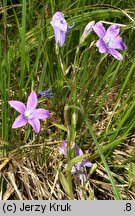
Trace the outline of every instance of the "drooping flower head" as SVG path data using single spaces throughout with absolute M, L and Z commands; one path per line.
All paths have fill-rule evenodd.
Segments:
M 116 58 L 116 59 L 121 60 L 123 59 L 122 55 L 116 50 L 126 50 L 127 48 L 127 47 L 124 43 L 122 37 L 119 36 L 120 28 L 121 27 L 115 24 L 112 25 L 106 30 L 101 22 L 97 22 L 93 27 L 93 29 L 98 36 L 99 36 L 99 40 L 97 41 L 96 45 L 99 49 L 99 52 L 102 53 L 108 53 Z
M 39 119 L 45 119 L 49 117 L 50 115 L 49 111 L 41 108 L 36 108 L 38 104 L 37 95 L 34 91 L 32 91 L 28 98 L 27 105 L 19 101 L 12 100 L 8 102 L 10 105 L 12 107 L 20 113 L 20 114 L 15 120 L 12 126 L 12 128 L 19 128 L 27 124 L 28 123 L 32 126 L 33 130 L 37 133 L 39 133 L 40 127 L 40 123 Z
M 56 45 L 57 43 L 59 47 L 62 47 L 65 43 L 68 30 L 72 28 L 72 26 L 70 27 L 66 21 L 64 17 L 64 14 L 60 12 L 56 12 L 53 16 L 51 21 L 50 23 L 52 26 L 54 30 Z
M 71 172 L 73 173 L 77 173 L 79 174 L 79 178 L 80 180 L 84 179 L 82 180 L 87 181 L 87 174 L 84 168 L 87 167 L 92 167 L 92 163 L 87 160 L 88 159 L 83 159 L 82 161 L 77 163 L 72 167 Z M 67 143 L 64 141 L 62 141 L 62 146 L 58 146 L 59 150 L 62 152 L 65 157 L 67 157 Z M 82 151 L 76 143 L 74 147 L 75 157 L 78 156 L 84 155 L 83 154 L 83 152 Z

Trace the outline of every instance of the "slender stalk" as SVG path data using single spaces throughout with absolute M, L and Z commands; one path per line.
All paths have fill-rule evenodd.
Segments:
M 25 33 L 26 35 L 26 0 L 23 0 L 22 7 L 22 23 L 21 38 L 21 68 L 20 83 L 20 99 L 22 98 L 23 94 L 24 83 L 25 71 L 25 47 L 26 44 L 25 39 L 26 41 L 25 37 L 26 39 Z
M 17 147 L 17 151 L 18 161 L 19 164 L 20 160 L 21 156 L 20 158 L 21 154 L 20 150 L 21 148 L 21 129 L 19 129 L 18 140 Z

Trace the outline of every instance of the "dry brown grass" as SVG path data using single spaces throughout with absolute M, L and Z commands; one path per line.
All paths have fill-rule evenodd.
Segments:
M 1 159 L 0 162 L 0 174 L 2 178 L 3 183 L 1 189 L 1 199 L 5 200 L 10 199 L 29 200 L 33 199 L 36 200 L 43 199 L 47 200 L 56 199 L 60 200 L 65 199 L 70 199 L 70 198 L 62 184 L 60 180 L 61 173 L 66 179 L 66 173 L 64 169 L 65 160 L 59 153 L 55 142 L 51 145 L 46 146 L 46 150 L 51 147 L 51 152 L 46 161 L 42 161 L 41 159 L 43 156 L 43 148 L 45 144 L 41 144 L 35 148 L 39 149 L 38 150 L 38 154 L 36 156 L 36 160 L 34 160 L 35 154 L 35 150 L 33 146 L 28 147 L 28 143 L 26 146 L 22 146 L 18 156 L 18 150 L 12 150 L 9 156 Z M 89 181 L 85 184 L 80 184 L 80 182 L 77 178 L 77 176 L 74 176 L 74 182 L 73 186 L 74 190 L 74 199 L 80 200 L 87 199 L 115 199 L 112 191 L 112 187 L 109 181 L 108 177 L 104 168 L 100 163 L 96 162 L 97 166 L 91 175 L 89 173 Z M 126 166 L 119 169 L 119 173 L 115 171 L 115 167 L 112 172 L 112 173 L 117 182 L 117 185 L 120 190 L 122 194 L 123 199 L 135 199 L 135 187 L 129 187 L 128 171 L 128 167 Z M 110 159 L 109 163 L 115 165 L 115 164 L 120 165 L 122 164 L 126 157 L 128 158 L 134 148 L 135 138 L 131 136 L 124 144 L 124 151 L 120 148 L 114 151 Z M 135 175 L 135 167 L 132 167 L 134 173 Z M 130 142 L 130 145 L 127 143 Z

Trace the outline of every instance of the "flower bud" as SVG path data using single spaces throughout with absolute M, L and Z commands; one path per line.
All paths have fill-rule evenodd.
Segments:
M 80 39 L 80 42 L 78 43 L 82 44 L 88 36 L 93 29 L 93 27 L 95 23 L 95 21 L 90 21 L 92 22 L 89 22 L 86 26 Z

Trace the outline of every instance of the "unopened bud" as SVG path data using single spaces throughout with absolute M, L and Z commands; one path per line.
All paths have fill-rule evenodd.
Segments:
M 80 39 L 80 44 L 82 44 L 88 36 L 93 29 L 93 27 L 95 23 L 95 21 L 90 21 L 92 22 L 89 22 L 86 26 Z

